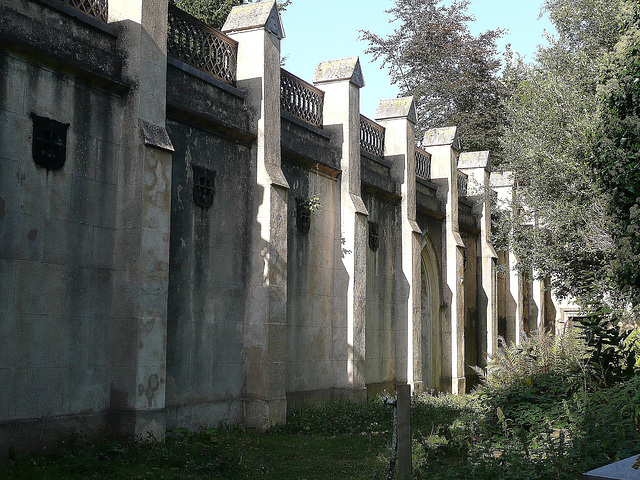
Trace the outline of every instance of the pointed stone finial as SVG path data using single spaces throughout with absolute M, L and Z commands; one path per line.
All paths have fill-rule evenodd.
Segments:
M 348 80 L 361 89 L 365 84 L 358 56 L 351 57 L 320 62 L 315 69 L 312 80 L 314 84 L 334 82 Z
M 469 168 L 483 168 L 491 172 L 491 168 L 490 151 L 480 151 L 478 152 L 465 152 L 460 154 L 458 161 L 458 168 L 462 169 Z
M 415 103 L 412 96 L 407 97 L 397 98 L 394 99 L 380 100 L 375 114 L 375 120 L 381 120 L 395 118 L 406 118 L 413 123 L 417 123 L 417 117 Z
M 423 140 L 423 147 L 434 146 L 451 145 L 455 149 L 459 151 L 461 148 L 456 126 L 449 127 L 435 128 L 426 131 Z
M 275 0 L 264 1 L 266 2 L 244 4 L 233 7 L 222 29 L 223 33 L 231 33 L 246 30 L 262 28 L 271 33 L 279 39 L 285 38 L 285 34 L 280 15 Z

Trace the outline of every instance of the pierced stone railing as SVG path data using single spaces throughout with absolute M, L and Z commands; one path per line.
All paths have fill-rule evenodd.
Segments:
M 168 22 L 168 36 L 167 43 L 169 55 L 193 67 L 217 78 L 228 84 L 235 85 L 236 79 L 237 54 L 238 42 L 226 36 L 173 5 L 169 3 Z
M 323 112 L 324 92 L 287 71 L 281 68 L 281 74 L 280 89 L 281 109 L 314 126 L 322 128 L 323 120 Z
M 384 153 L 385 128 L 366 117 L 360 114 L 360 146 L 362 150 L 374 156 L 383 157 Z
M 108 0 L 61 0 L 65 3 L 76 9 L 101 21 L 106 23 L 108 19 Z
M 431 176 L 431 155 L 419 147 L 415 147 L 415 166 L 416 176 L 424 180 L 430 180 Z
M 458 196 L 461 197 L 467 197 L 468 193 L 468 175 L 462 172 L 458 171 L 457 174 L 457 180 Z

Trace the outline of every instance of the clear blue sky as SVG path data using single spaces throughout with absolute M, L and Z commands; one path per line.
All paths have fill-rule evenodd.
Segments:
M 292 4 L 281 14 L 286 36 L 282 43 L 282 55 L 289 55 L 284 66 L 290 72 L 310 82 L 316 64 L 321 61 L 359 55 L 366 85 L 361 91 L 361 113 L 373 119 L 378 100 L 397 97 L 398 92 L 397 86 L 391 85 L 386 69 L 380 70 L 380 62 L 372 63 L 372 58 L 364 54 L 367 44 L 359 39 L 359 30 L 368 30 L 383 35 L 391 33 L 396 26 L 389 23 L 390 17 L 385 11 L 393 6 L 393 0 L 293 0 Z M 469 26 L 474 34 L 492 28 L 503 28 L 509 30 L 498 47 L 503 51 L 505 43 L 510 43 L 513 50 L 531 60 L 538 44 L 545 43 L 543 33 L 545 29 L 550 30 L 551 26 L 547 19 L 538 20 L 542 0 L 471 0 L 469 11 L 478 20 Z

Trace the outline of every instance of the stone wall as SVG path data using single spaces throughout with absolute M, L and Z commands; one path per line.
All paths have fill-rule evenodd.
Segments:
M 0 382 L 3 386 L 0 401 L 0 422 L 75 414 L 101 414 L 108 410 L 110 401 L 109 368 L 111 309 L 115 301 L 113 287 L 115 278 L 126 274 L 126 268 L 114 249 L 118 210 L 117 187 L 119 180 L 119 149 L 122 121 L 122 100 L 120 96 L 93 86 L 59 70 L 43 66 L 25 57 L 3 52 L 0 56 L 1 83 L 0 108 L 0 276 L 2 311 L 0 318 Z M 33 125 L 32 114 L 69 124 L 66 134 L 67 161 L 62 169 L 50 170 L 36 165 L 32 159 Z
M 286 420 L 286 408 L 333 397 L 360 399 L 408 382 L 414 390 L 463 391 L 474 383 L 468 364 L 484 365 L 501 332 L 518 342 L 520 327 L 551 323 L 527 318 L 521 302 L 545 298 L 535 286 L 523 294 L 511 252 L 500 253 L 501 264 L 509 264 L 502 283 L 496 280 L 495 254 L 488 241 L 488 211 L 479 194 L 462 199 L 457 190 L 458 168 L 488 183 L 490 168 L 486 152 L 458 163 L 460 144 L 455 127 L 426 132 L 420 159 L 431 161 L 431 175 L 416 166 L 415 107 L 412 98 L 382 100 L 370 127 L 377 138 L 362 136 L 359 93 L 365 82 L 358 57 L 319 62 L 311 85 L 280 70 L 280 41 L 287 41 L 273 0 L 234 8 L 224 27 L 227 37 L 184 17 L 202 33 L 221 38 L 237 55 L 224 61 L 237 67 L 231 79 L 211 72 L 195 61 L 167 51 L 167 1 L 110 0 L 107 23 L 53 0 L 9 0 L 0 7 L 0 289 L 0 385 L 0 445 L 0 456 L 11 445 L 26 447 L 51 442 L 73 430 L 89 436 L 163 437 L 166 427 L 198 428 L 223 422 L 262 427 Z M 56 169 L 39 167 L 33 157 L 34 114 L 68 125 L 64 166 Z M 506 175 L 493 185 L 505 199 L 514 187 Z M 299 217 L 301 203 L 317 196 L 321 207 Z M 296 84 L 291 98 L 281 98 L 281 76 Z M 546 302 L 535 311 L 550 311 Z

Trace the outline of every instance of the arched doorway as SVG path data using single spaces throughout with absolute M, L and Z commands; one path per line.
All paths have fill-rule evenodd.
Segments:
M 441 329 L 442 323 L 440 307 L 440 278 L 436 255 L 430 240 L 425 237 L 421 254 L 421 295 L 420 344 L 416 350 L 421 355 L 422 377 L 423 386 L 425 391 L 435 390 L 441 392 L 442 364 L 442 348 Z

